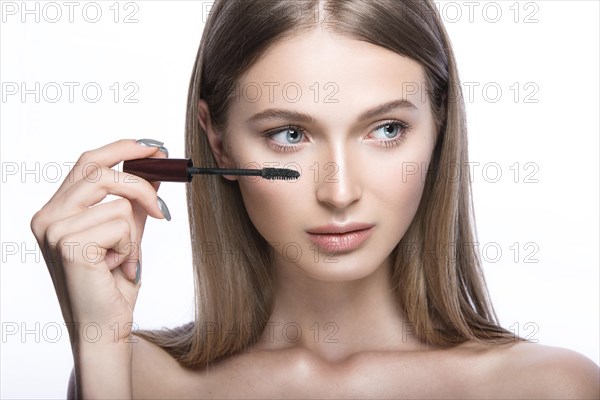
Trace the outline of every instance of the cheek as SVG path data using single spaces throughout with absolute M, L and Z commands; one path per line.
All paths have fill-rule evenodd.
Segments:
M 298 200 L 305 197 L 300 193 L 301 189 L 301 181 L 294 182 L 280 181 L 278 180 L 272 181 L 256 178 L 256 182 L 251 178 L 244 177 L 239 180 L 240 189 L 245 206 L 249 216 L 256 228 L 268 242 L 279 241 L 281 232 L 285 232 L 292 228 L 297 228 L 297 223 L 294 223 L 294 216 L 303 215 L 306 210 L 300 209 L 303 203 Z
M 411 157 L 399 157 L 394 159 L 390 157 L 382 162 L 387 173 L 376 173 L 371 175 L 369 186 L 374 204 L 380 210 L 384 210 L 377 216 L 391 237 L 402 237 L 412 222 L 415 216 L 422 198 L 429 160 L 427 156 L 415 155 Z
M 379 185 L 373 186 L 381 188 L 380 193 L 383 198 L 403 204 L 407 206 L 411 205 L 418 204 L 423 191 L 427 168 L 427 163 L 423 162 L 399 162 L 390 174 L 380 179 Z
M 389 188 L 388 194 L 389 210 L 394 210 L 393 220 L 400 221 L 396 226 L 401 230 L 401 237 L 414 219 L 422 197 L 424 185 L 420 174 L 405 176 L 399 176 L 387 183 Z

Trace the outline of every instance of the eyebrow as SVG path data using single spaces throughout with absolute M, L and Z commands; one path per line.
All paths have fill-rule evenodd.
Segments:
M 276 119 L 284 119 L 297 121 L 305 123 L 312 123 L 316 121 L 312 116 L 294 111 L 282 109 L 268 109 L 253 115 L 247 122 L 254 123 L 265 120 Z M 403 109 L 418 110 L 418 108 L 411 102 L 405 99 L 400 99 L 385 103 L 370 109 L 361 114 L 358 118 L 359 121 L 376 117 L 398 109 Z

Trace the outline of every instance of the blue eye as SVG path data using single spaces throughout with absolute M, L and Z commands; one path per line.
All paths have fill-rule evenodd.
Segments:
M 290 125 L 279 129 L 274 131 L 268 132 L 265 136 L 270 140 L 277 143 L 271 143 L 270 145 L 275 148 L 276 151 L 285 152 L 289 152 L 298 150 L 298 146 L 294 146 L 302 141 L 304 134 L 304 130 L 299 127 Z M 277 138 L 280 140 L 275 140 L 272 138 Z
M 385 137 L 389 139 L 392 139 L 401 133 L 401 127 L 397 124 L 389 123 L 387 124 L 379 127 L 375 129 L 375 132 L 381 130 Z
M 296 127 L 287 127 L 281 131 L 277 132 L 269 136 L 272 138 L 279 136 L 281 138 L 283 138 L 285 144 L 295 144 L 299 143 L 302 139 L 303 131 Z
M 382 132 L 384 140 L 377 141 L 378 143 L 387 148 L 399 146 L 404 140 L 406 134 L 410 128 L 410 127 L 407 123 L 399 121 L 388 121 L 374 128 L 373 132 Z

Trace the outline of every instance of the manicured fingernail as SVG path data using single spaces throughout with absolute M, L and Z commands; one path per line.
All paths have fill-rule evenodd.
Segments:
M 136 266 L 136 274 L 134 283 L 137 284 L 138 284 L 141 278 L 141 265 L 139 261 L 139 259 Z
M 165 202 L 158 196 L 157 195 L 157 199 L 158 205 L 166 220 L 169 221 L 171 220 L 171 216 L 168 208 Z
M 167 156 L 165 157 L 169 157 L 169 153 L 167 148 L 163 146 L 162 146 L 157 149 L 162 152 Z
M 163 142 L 152 139 L 140 139 L 135 142 L 143 146 L 150 147 L 159 147 L 163 146 L 164 143 Z

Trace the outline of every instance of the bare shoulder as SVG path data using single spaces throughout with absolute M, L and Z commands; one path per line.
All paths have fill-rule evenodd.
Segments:
M 526 397 L 555 398 L 600 399 L 600 368 L 593 361 L 581 354 L 568 349 L 525 342 L 519 342 L 498 352 L 496 375 L 499 391 Z
M 173 395 L 177 388 L 182 382 L 182 377 L 186 375 L 186 370 L 168 353 L 158 346 L 139 336 L 135 336 L 133 347 L 132 368 L 133 398 L 147 399 L 164 398 L 168 398 Z

